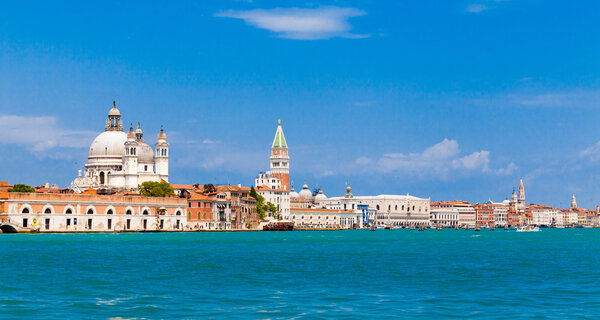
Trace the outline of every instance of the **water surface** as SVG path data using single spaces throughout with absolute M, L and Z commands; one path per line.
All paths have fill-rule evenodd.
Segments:
M 555 319 L 573 318 L 596 319 L 600 318 L 600 229 L 545 229 L 537 233 L 517 233 L 513 231 L 433 230 L 422 232 L 406 230 L 299 232 L 115 234 L 70 234 L 0 235 L 2 281 L 0 285 L 0 317 L 20 319 L 98 318 L 275 319 L 380 319 L 399 318 L 440 319 L 447 318 L 512 319 L 516 318 Z

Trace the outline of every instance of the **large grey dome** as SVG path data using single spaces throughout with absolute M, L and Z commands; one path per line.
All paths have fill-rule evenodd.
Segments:
M 89 152 L 89 159 L 96 158 L 116 157 L 121 158 L 124 150 L 124 145 L 127 140 L 127 134 L 121 131 L 105 131 L 96 137 L 92 143 Z

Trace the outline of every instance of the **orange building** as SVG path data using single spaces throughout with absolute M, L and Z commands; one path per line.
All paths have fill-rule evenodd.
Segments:
M 9 223 L 19 228 L 38 230 L 42 232 L 104 232 L 127 231 L 183 231 L 186 223 L 187 203 L 186 199 L 170 198 L 154 198 L 128 194 L 114 195 L 99 195 L 94 192 L 87 194 L 33 193 L 17 193 L 1 192 L 6 188 L 0 188 L 0 220 L 5 223 Z

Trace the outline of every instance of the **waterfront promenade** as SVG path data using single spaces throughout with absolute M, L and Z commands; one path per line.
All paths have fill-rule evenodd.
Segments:
M 464 317 L 485 319 L 537 318 L 556 319 L 594 317 L 600 315 L 599 295 L 600 229 L 548 229 L 535 233 L 518 233 L 514 231 L 481 231 L 451 230 L 419 232 L 398 229 L 372 232 L 365 230 L 322 232 L 181 233 L 111 234 L 21 234 L 0 236 L 3 258 L 0 266 L 6 275 L 0 288 L 0 296 L 4 317 L 48 319 L 67 318 L 121 318 L 306 319 L 407 318 L 436 319 Z

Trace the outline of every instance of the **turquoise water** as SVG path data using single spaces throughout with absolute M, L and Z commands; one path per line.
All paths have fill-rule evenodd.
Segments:
M 106 234 L 0 235 L 2 281 L 0 285 L 0 317 L 17 319 L 86 318 L 104 319 L 113 318 L 313 319 L 415 318 L 424 319 L 460 318 L 501 319 L 526 318 L 549 319 L 579 318 L 596 319 L 600 318 L 600 229 L 546 229 L 537 233 L 517 233 L 513 231 L 415 231 L 405 230 L 302 232 L 208 233 L 168 234 Z

